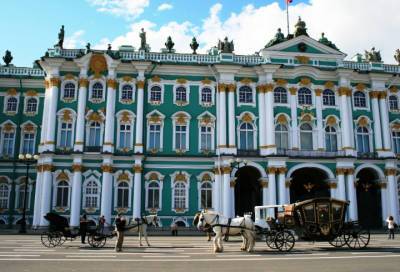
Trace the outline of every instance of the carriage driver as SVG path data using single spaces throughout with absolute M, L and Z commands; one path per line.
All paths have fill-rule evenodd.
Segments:
M 118 252 L 122 251 L 122 247 L 124 238 L 124 234 L 126 222 L 126 218 L 119 213 L 116 218 L 115 222 L 116 226 L 115 228 L 117 233 L 117 239 L 115 247 L 115 251 Z

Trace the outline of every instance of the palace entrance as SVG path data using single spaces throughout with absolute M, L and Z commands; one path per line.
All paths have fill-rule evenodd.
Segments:
M 292 203 L 318 197 L 330 197 L 330 190 L 328 182 L 327 183 L 328 176 L 326 172 L 318 168 L 313 168 L 302 168 L 294 171 L 291 176 L 292 180 L 290 186 L 290 202 Z
M 382 218 L 381 195 L 381 191 L 379 181 L 379 176 L 377 172 L 373 169 L 369 168 L 365 168 L 360 170 L 356 176 L 357 183 L 356 184 L 357 198 L 358 216 L 358 220 L 361 225 L 366 228 L 378 228 L 382 227 Z
M 259 179 L 261 176 L 260 172 L 254 167 L 250 166 L 246 166 L 239 168 L 235 175 L 236 179 L 236 183 L 234 191 L 235 197 L 235 216 L 242 216 L 246 213 L 250 213 L 254 214 L 254 207 L 262 204 L 262 194 Z

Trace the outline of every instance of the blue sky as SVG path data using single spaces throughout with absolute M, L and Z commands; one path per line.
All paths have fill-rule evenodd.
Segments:
M 15 0 L 11 1 L 2 1 L 0 21 L 0 55 L 7 49 L 11 50 L 14 57 L 13 63 L 18 66 L 31 66 L 32 62 L 44 54 L 47 48 L 52 47 L 57 39 L 57 34 L 61 25 L 65 25 L 67 42 L 70 46 L 83 48 L 86 42 L 90 42 L 94 46 L 100 48 L 105 47 L 108 42 L 112 43 L 114 48 L 122 44 L 131 44 L 137 47 L 138 41 L 137 33 L 143 25 L 148 32 L 149 41 L 153 51 L 157 51 L 162 47 L 167 35 L 172 35 L 178 51 L 188 51 L 187 44 L 193 35 L 198 36 L 203 47 L 203 53 L 225 35 L 232 37 L 236 42 L 238 52 L 250 54 L 259 49 L 275 34 L 277 26 L 286 29 L 284 7 L 286 1 L 259 0 L 107 0 Z M 400 0 L 384 0 L 389 13 L 384 16 L 373 16 L 377 9 L 372 6 L 368 8 L 368 3 L 379 2 L 372 0 L 294 0 L 291 10 L 291 22 L 300 15 L 306 18 L 311 34 L 319 35 L 322 30 L 343 50 L 351 55 L 357 51 L 360 52 L 373 46 L 387 50 L 387 58 L 393 55 L 389 50 L 394 51 L 396 43 L 400 45 L 400 41 L 390 35 L 393 42 L 388 45 L 385 39 L 390 32 L 395 33 L 399 24 L 398 16 L 395 11 L 400 9 Z M 365 20 L 376 26 L 368 29 L 379 31 L 379 37 L 375 38 L 366 31 L 364 33 L 355 22 Z M 344 19 L 344 13 L 351 10 L 355 24 L 351 23 L 351 27 L 343 26 L 343 22 L 349 24 L 348 19 Z M 122 14 L 131 8 L 136 14 Z M 159 10 L 163 3 L 166 8 Z M 384 23 L 386 30 L 380 29 Z M 358 37 L 353 41 L 349 41 L 352 37 Z M 357 10 L 357 2 L 361 10 Z M 390 12 L 394 13 L 390 20 Z M 347 35 L 342 29 L 347 29 Z

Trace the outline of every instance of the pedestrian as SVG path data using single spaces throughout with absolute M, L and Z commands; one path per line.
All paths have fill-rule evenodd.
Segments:
M 178 236 L 178 227 L 176 223 L 174 221 L 171 225 L 171 232 L 172 236 Z
M 99 219 L 99 230 L 102 235 L 104 232 L 104 228 L 106 221 L 104 215 L 102 215 Z
M 388 225 L 389 236 L 388 239 L 394 239 L 395 228 L 397 225 L 395 221 L 394 220 L 393 216 L 390 215 L 387 219 L 386 221 Z
M 123 242 L 124 238 L 124 234 L 126 222 L 126 220 L 124 216 L 121 215 L 123 214 L 118 214 L 115 221 L 116 227 L 115 227 L 117 234 L 117 239 L 115 247 L 115 251 L 118 252 L 122 251 Z
M 81 243 L 84 244 L 85 244 L 87 229 L 88 225 L 87 216 L 86 214 L 83 214 L 80 219 L 80 227 Z

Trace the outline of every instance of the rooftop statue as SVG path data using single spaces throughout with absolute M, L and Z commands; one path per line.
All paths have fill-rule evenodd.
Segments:
M 397 49 L 395 53 L 394 57 L 398 64 L 399 66 L 400 64 L 400 49 Z
M 139 34 L 141 45 L 140 43 L 140 47 L 139 50 L 143 50 L 147 52 L 149 51 L 149 47 L 147 43 L 146 35 L 146 31 L 145 33 L 144 28 L 142 28 L 140 34 Z
M 281 32 L 281 28 L 278 28 L 277 33 L 276 33 L 274 38 L 269 41 L 268 44 L 264 47 L 266 48 L 280 43 L 286 41 L 286 40 L 283 33 Z
M 336 47 L 336 45 L 330 41 L 325 37 L 325 33 L 321 33 L 321 39 L 320 37 L 319 42 L 323 44 L 336 50 L 340 50 Z
M 195 37 L 194 36 L 190 45 L 190 47 L 193 51 L 193 54 L 197 54 L 196 50 L 198 49 L 199 45 Z
M 234 45 L 233 40 L 229 42 L 227 37 L 225 37 L 224 41 L 219 40 L 218 45 L 218 50 L 222 53 L 233 53 L 234 49 Z
M 309 36 L 307 32 L 306 23 L 300 19 L 302 18 L 300 17 L 299 16 L 298 21 L 295 26 L 296 29 L 295 30 L 294 36 L 297 37 L 302 35 Z
M 5 61 L 5 66 L 7 66 L 7 68 L 10 64 L 13 58 L 11 52 L 12 51 L 7 50 L 6 49 L 5 54 L 3 58 L 4 63 Z
M 62 25 L 60 30 L 58 34 L 58 43 L 54 46 L 60 46 L 58 47 L 63 48 L 64 36 L 65 34 L 64 25 Z
M 169 53 L 171 53 L 174 46 L 175 45 L 173 41 L 172 40 L 171 36 L 170 35 L 167 39 L 167 43 L 166 41 L 165 45 Z
M 381 62 L 382 60 L 381 56 L 380 51 L 375 51 L 375 47 L 374 47 L 369 51 L 365 50 L 365 58 L 367 62 Z
M 91 44 L 88 42 L 86 45 L 86 54 L 91 52 Z

